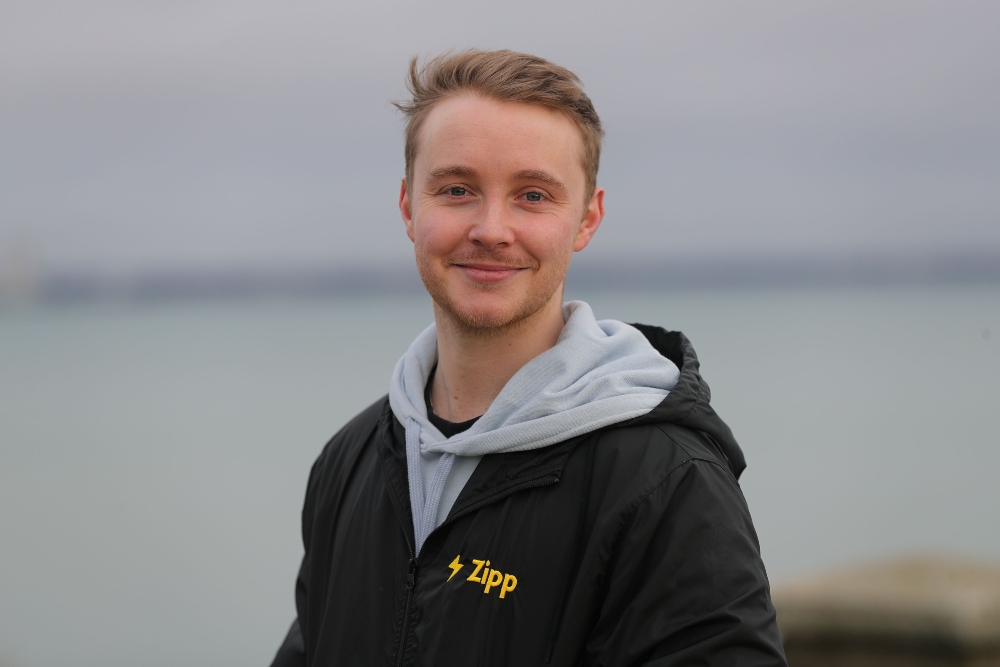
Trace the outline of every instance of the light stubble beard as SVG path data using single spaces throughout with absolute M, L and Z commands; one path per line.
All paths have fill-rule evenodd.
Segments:
M 480 339 L 497 339 L 511 336 L 528 327 L 554 297 L 561 306 L 565 275 L 571 257 L 571 253 L 558 265 L 545 269 L 549 276 L 539 282 L 510 312 L 471 312 L 455 302 L 449 294 L 446 284 L 434 270 L 431 262 L 417 254 L 417 267 L 425 286 L 433 301 L 436 324 L 464 337 Z M 525 266 L 524 262 L 519 263 L 490 253 L 481 253 L 474 256 L 451 260 L 451 264 L 485 261 L 511 266 Z M 488 285 L 466 280 L 465 282 L 475 288 L 488 291 L 505 289 L 506 284 Z M 529 267 L 521 270 L 538 272 L 539 268 L 537 261 L 532 260 Z M 536 274 L 532 281 L 540 279 Z

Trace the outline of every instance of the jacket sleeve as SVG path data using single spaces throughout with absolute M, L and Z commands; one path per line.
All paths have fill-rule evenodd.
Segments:
M 305 641 L 303 627 L 307 622 L 308 604 L 308 579 L 310 548 L 315 492 L 320 466 L 325 457 L 326 449 L 311 468 L 302 514 L 302 522 L 301 526 L 304 550 L 303 558 L 296 581 L 295 592 L 296 616 L 270 667 L 306 667 Z
M 678 466 L 640 501 L 624 529 L 608 573 L 607 593 L 586 648 L 588 665 L 645 665 L 661 667 L 703 665 L 786 666 L 758 542 L 743 495 L 733 477 L 715 462 L 693 459 Z

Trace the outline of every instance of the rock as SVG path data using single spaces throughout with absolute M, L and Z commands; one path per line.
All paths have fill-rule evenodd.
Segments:
M 914 557 L 806 578 L 777 587 L 772 593 L 790 667 L 830 667 L 848 665 L 852 667 L 925 666 L 1000 667 L 1000 566 L 939 557 Z

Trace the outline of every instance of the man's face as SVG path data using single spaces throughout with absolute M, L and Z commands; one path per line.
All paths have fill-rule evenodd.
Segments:
M 603 190 L 598 188 L 586 202 L 581 135 L 576 125 L 565 114 L 539 105 L 497 101 L 467 94 L 441 100 L 429 113 L 419 135 L 412 183 L 402 182 L 399 205 L 410 239 L 414 242 L 417 267 L 438 311 L 463 328 L 479 330 L 504 329 L 542 311 L 561 308 L 562 286 L 572 253 L 585 248 L 603 218 Z

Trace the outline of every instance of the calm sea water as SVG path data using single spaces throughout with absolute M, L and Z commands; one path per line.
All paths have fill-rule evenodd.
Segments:
M 0 667 L 268 664 L 293 615 L 292 590 L 300 552 L 298 516 L 309 466 L 329 436 L 354 413 L 385 393 L 393 363 L 431 317 L 426 298 L 369 298 L 7 308 L 0 311 Z M 598 316 L 651 323 L 687 332 L 699 352 L 715 405 L 744 447 L 750 465 L 742 479 L 772 581 L 825 568 L 912 552 L 943 552 L 1000 562 L 1000 285 L 861 289 L 793 289 L 571 294 L 589 300 Z

